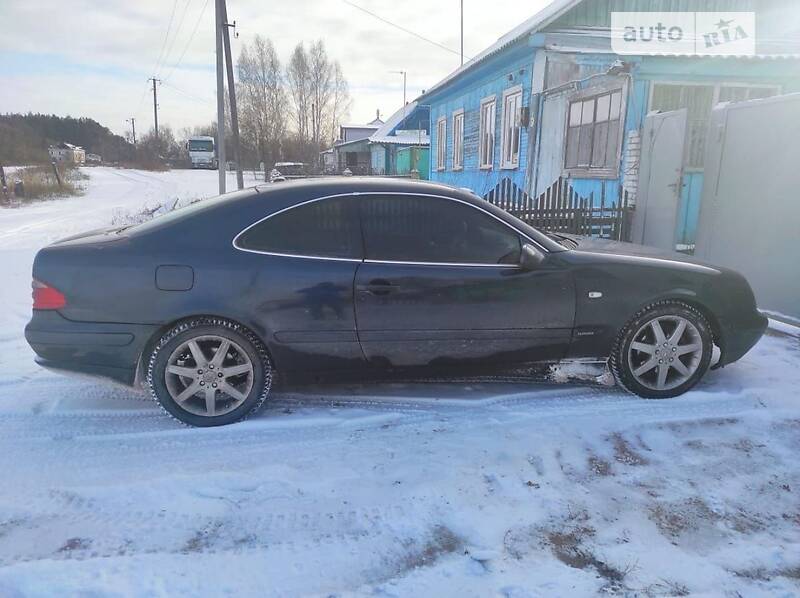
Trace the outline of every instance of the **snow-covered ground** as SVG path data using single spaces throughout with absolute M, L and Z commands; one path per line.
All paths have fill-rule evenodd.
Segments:
M 503 382 L 348 385 L 280 392 L 255 420 L 218 429 L 185 429 L 164 417 L 142 394 L 94 380 L 65 377 L 37 368 L 21 332 L 30 312 L 30 269 L 35 250 L 56 238 L 111 222 L 119 214 L 157 203 L 213 195 L 217 173 L 184 171 L 158 173 L 92 168 L 85 196 L 0 211 L 0 596 L 349 595 L 428 596 L 582 596 L 604 591 L 633 595 L 788 596 L 800 593 L 800 340 L 793 326 L 772 330 L 743 361 L 711 374 L 695 391 L 670 401 L 645 401 L 599 385 Z

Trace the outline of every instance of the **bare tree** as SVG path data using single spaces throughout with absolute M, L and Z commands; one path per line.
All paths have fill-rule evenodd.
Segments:
M 317 164 L 319 153 L 335 140 L 340 121 L 348 112 L 350 104 L 348 88 L 339 63 L 328 56 L 324 43 L 320 40 L 313 43 L 307 48 L 303 43 L 298 44 L 291 54 L 284 73 L 272 42 L 257 35 L 250 44 L 243 47 L 237 62 L 241 136 L 245 155 L 255 156 L 266 165 L 271 165 L 279 157 Z
M 311 100 L 309 62 L 309 58 L 302 41 L 295 48 L 291 55 L 287 69 L 287 77 L 289 92 L 292 102 L 296 133 L 301 142 L 307 142 L 309 138 L 309 121 Z
M 319 152 L 334 141 L 341 120 L 349 112 L 350 102 L 348 87 L 339 63 L 329 57 L 323 41 L 319 40 L 310 45 L 307 51 L 302 43 L 296 47 L 291 57 L 287 70 L 287 79 L 292 103 L 295 128 L 298 143 L 305 160 L 316 160 Z
M 324 124 L 326 133 L 326 145 L 331 145 L 338 139 L 339 127 L 343 119 L 346 118 L 350 111 L 352 102 L 349 92 L 349 87 L 343 73 L 340 65 L 337 60 L 334 64 L 333 83 L 333 97 L 328 117 Z
M 310 140 L 317 153 L 321 150 L 323 137 L 323 119 L 329 111 L 334 93 L 334 64 L 329 60 L 323 41 L 319 40 L 312 44 L 308 52 L 309 74 L 309 90 L 312 103 L 310 113 Z
M 287 102 L 281 65 L 273 44 L 270 40 L 257 35 L 250 46 L 243 46 L 237 64 L 238 75 L 241 136 L 245 146 L 254 149 L 259 161 L 263 162 L 267 168 L 279 157 L 287 126 Z

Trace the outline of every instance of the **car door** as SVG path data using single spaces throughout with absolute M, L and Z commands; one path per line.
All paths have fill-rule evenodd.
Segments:
M 500 363 L 511 364 L 563 357 L 569 343 L 574 317 L 574 290 L 570 275 L 556 265 L 556 260 L 545 259 L 540 267 L 529 271 L 519 267 L 522 242 L 533 242 L 496 217 L 465 200 L 438 196 L 383 193 L 359 197 L 365 260 L 357 269 L 355 284 L 355 308 L 359 340 L 368 361 L 390 367 Z
M 249 255 L 241 266 L 250 276 L 250 281 L 239 290 L 239 309 L 254 316 L 267 336 L 267 341 L 279 368 L 286 370 L 297 369 L 318 370 L 347 368 L 364 365 L 364 357 L 357 339 L 354 309 L 353 286 L 356 271 L 362 260 L 362 243 L 356 199 L 351 195 L 313 199 L 280 211 L 252 225 L 240 233 L 234 241 L 234 246 Z

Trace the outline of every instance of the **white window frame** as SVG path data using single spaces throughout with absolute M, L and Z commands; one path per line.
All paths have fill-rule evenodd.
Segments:
M 616 81 L 609 84 L 587 89 L 568 98 L 566 103 L 564 131 L 564 141 L 562 151 L 562 164 L 564 176 L 579 178 L 611 179 L 619 177 L 622 150 L 626 133 L 625 124 L 627 120 L 628 87 L 627 83 L 620 85 Z M 573 103 L 595 99 L 595 108 L 598 96 L 608 95 L 615 93 L 621 93 L 621 99 L 619 121 L 619 132 L 617 140 L 615 160 L 613 167 L 584 166 L 568 167 L 567 163 L 569 147 L 568 138 L 570 122 L 571 107 Z M 597 121 L 593 120 L 592 125 L 596 127 Z
M 502 130 L 501 135 L 501 169 L 515 169 L 519 167 L 519 162 L 521 150 L 521 128 L 519 120 L 519 110 L 522 106 L 523 90 L 521 85 L 507 89 L 503 93 L 503 111 L 501 123 Z M 513 153 L 513 135 L 517 136 L 517 150 L 516 154 Z M 512 103 L 515 107 L 509 112 L 509 107 Z
M 442 116 L 437 121 L 437 171 L 442 171 L 446 170 L 447 129 L 447 120 L 446 116 Z
M 494 166 L 494 158 L 496 135 L 496 107 L 497 99 L 495 94 L 482 99 L 480 104 L 479 119 L 479 153 L 479 168 L 482 170 L 492 170 Z M 491 111 L 491 130 L 486 132 L 485 128 L 484 109 Z M 487 152 L 484 151 L 484 136 L 489 133 L 491 137 L 491 151 Z
M 452 115 L 453 125 L 453 138 L 452 169 L 457 172 L 464 169 L 464 134 L 465 112 L 463 108 L 454 111 Z

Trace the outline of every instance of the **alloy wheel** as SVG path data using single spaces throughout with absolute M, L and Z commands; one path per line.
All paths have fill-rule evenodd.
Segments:
M 205 335 L 192 338 L 179 345 L 170 355 L 165 372 L 165 385 L 172 399 L 181 409 L 198 416 L 213 417 L 223 415 L 232 411 L 238 407 L 246 400 L 252 389 L 254 380 L 253 364 L 247 353 L 235 342 L 225 337 L 213 335 Z
M 657 317 L 643 324 L 635 334 L 628 350 L 628 362 L 630 371 L 637 382 L 648 389 L 659 391 L 670 390 L 682 385 L 696 373 L 700 366 L 703 354 L 703 341 L 698 328 L 689 320 L 681 316 L 671 315 Z

